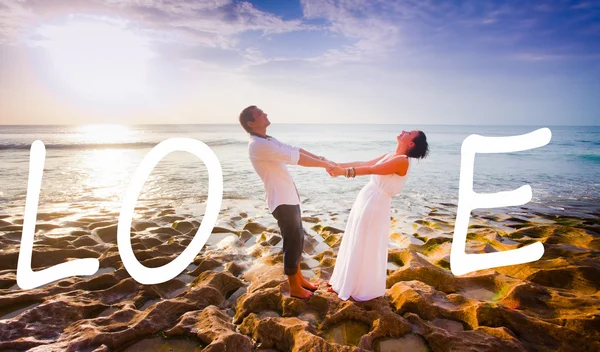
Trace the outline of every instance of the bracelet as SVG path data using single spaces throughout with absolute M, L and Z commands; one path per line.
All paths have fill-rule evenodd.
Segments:
M 345 177 L 348 178 L 354 178 L 356 175 L 356 171 L 354 167 L 350 168 L 346 168 L 345 171 Z

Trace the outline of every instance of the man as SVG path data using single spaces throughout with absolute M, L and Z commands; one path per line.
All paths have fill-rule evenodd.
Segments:
M 302 275 L 300 268 L 305 233 L 302 224 L 299 193 L 285 164 L 325 168 L 336 165 L 323 157 L 317 156 L 305 150 L 285 144 L 272 137 L 267 135 L 267 128 L 270 124 L 266 113 L 255 106 L 249 106 L 243 110 L 239 116 L 239 121 L 243 128 L 250 134 L 249 147 L 249 157 L 254 168 L 264 183 L 267 203 L 270 211 L 277 221 L 283 239 L 284 271 L 288 278 L 291 296 L 299 298 L 309 298 L 318 287 L 307 281 Z

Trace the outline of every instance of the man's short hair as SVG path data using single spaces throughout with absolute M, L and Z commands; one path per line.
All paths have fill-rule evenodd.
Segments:
M 248 125 L 248 122 L 253 121 L 254 121 L 253 112 L 255 108 L 256 110 L 256 106 L 252 105 L 247 107 L 243 110 L 242 111 L 239 116 L 239 121 L 241 125 L 246 131 L 247 132 L 251 134 L 253 132 L 252 128 Z

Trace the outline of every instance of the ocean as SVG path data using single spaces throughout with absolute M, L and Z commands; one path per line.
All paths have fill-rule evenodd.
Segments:
M 219 158 L 223 171 L 224 201 L 251 201 L 266 208 L 262 183 L 249 162 L 247 150 L 247 135 L 239 125 L 151 125 L 129 126 L 0 126 L 0 212 L 22 212 L 26 197 L 29 161 L 29 149 L 34 139 L 43 141 L 47 150 L 39 207 L 56 206 L 118 210 L 134 170 L 148 151 L 159 142 L 172 137 L 184 137 L 197 139 L 209 145 Z M 430 147 L 429 158 L 412 162 L 409 178 L 402 192 L 393 198 L 392 207 L 419 216 L 442 204 L 456 205 L 458 201 L 461 143 L 470 134 L 489 136 L 509 136 L 527 133 L 544 126 L 450 126 L 291 124 L 278 124 L 274 122 L 267 132 L 283 142 L 299 147 L 337 162 L 368 160 L 395 150 L 395 136 L 403 130 L 421 129 L 426 133 Z M 600 127 L 551 127 L 552 138 L 549 144 L 540 148 L 514 153 L 476 155 L 474 186 L 476 192 L 493 192 L 513 190 L 525 184 L 530 184 L 534 192 L 530 205 L 559 211 L 573 205 L 580 207 L 600 205 Z M 139 198 L 140 203 L 180 206 L 205 202 L 207 196 L 208 176 L 205 166 L 198 158 L 184 152 L 174 152 L 163 159 L 152 172 Z M 303 209 L 315 212 L 340 212 L 349 210 L 359 190 L 368 182 L 367 176 L 353 179 L 332 178 L 322 169 L 289 166 L 300 193 Z

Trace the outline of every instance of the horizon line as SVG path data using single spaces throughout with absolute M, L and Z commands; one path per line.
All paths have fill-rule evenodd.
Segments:
M 424 123 L 419 124 L 411 123 L 338 123 L 334 122 L 330 123 L 314 123 L 292 122 L 279 122 L 275 125 L 342 125 L 346 126 L 351 125 L 355 125 L 359 126 L 364 125 L 410 125 L 414 126 L 418 125 L 429 126 L 482 126 L 493 127 L 497 126 L 502 127 L 510 126 L 529 127 L 545 126 L 554 127 L 600 127 L 600 124 L 593 125 L 583 124 L 564 125 L 554 124 L 446 124 Z M 228 123 L 147 123 L 143 124 L 113 123 L 90 123 L 68 124 L 0 124 L 0 127 L 17 127 L 21 126 L 25 127 L 44 126 L 92 126 L 96 125 L 100 126 L 105 125 L 136 126 L 174 126 L 181 125 L 185 126 L 194 125 L 239 125 L 239 122 L 230 122 Z

